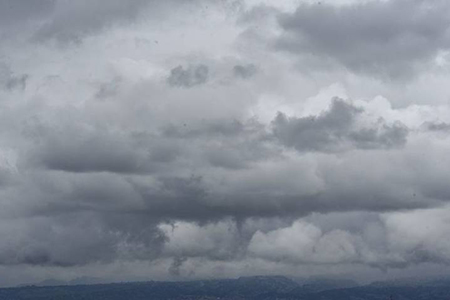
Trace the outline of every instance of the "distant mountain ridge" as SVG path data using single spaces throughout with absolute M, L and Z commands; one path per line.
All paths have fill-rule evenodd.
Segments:
M 428 283 L 424 285 L 401 285 L 397 282 L 380 284 L 374 284 L 363 286 L 344 287 L 332 288 L 332 286 L 339 286 L 352 283 L 344 280 L 318 280 L 313 284 L 300 283 L 282 276 L 256 276 L 254 277 L 241 277 L 237 279 L 205 280 L 178 282 L 143 282 L 85 285 L 43 286 L 32 286 L 4 289 L 0 289 L 0 300 L 6 299 L 11 300 L 60 300 L 71 299 L 96 300 L 100 299 L 109 300 L 125 299 L 130 300 L 142 300 L 146 299 L 159 300 L 205 300 L 209 299 L 236 300 L 270 300 L 274 299 L 283 300 L 374 300 L 388 299 L 409 300 L 450 300 L 450 281 L 441 281 L 435 284 Z
M 99 278 L 93 277 L 80 277 L 67 281 L 66 281 L 55 279 L 47 279 L 40 282 L 29 284 L 24 284 L 17 286 L 20 287 L 34 286 L 41 287 L 64 286 L 73 285 L 85 285 L 102 284 L 106 284 L 109 282 L 107 281 Z

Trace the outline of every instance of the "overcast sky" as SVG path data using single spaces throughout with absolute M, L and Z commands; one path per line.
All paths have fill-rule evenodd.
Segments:
M 89 275 L 113 281 L 143 279 L 171 280 L 234 277 L 248 275 L 337 276 L 367 281 L 416 275 L 433 276 L 450 272 L 450 84 L 450 2 L 445 0 L 336 1 L 278 0 L 163 0 L 0 0 L 0 287 L 54 278 L 66 280 Z

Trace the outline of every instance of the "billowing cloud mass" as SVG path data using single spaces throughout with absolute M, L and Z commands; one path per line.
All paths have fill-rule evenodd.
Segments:
M 365 281 L 406 276 L 414 272 L 427 276 L 450 270 L 449 176 L 450 172 L 449 39 L 449 5 L 444 1 L 394 0 L 386 1 L 233 1 L 102 1 L 0 1 L 0 287 L 38 281 L 49 278 L 71 279 L 85 275 L 111 280 L 185 279 L 270 274 L 296 276 L 342 276 Z
M 363 110 L 346 103 L 336 98 L 332 103 L 330 110 L 319 116 L 310 116 L 302 118 L 287 118 L 283 113 L 279 113 L 274 121 L 275 135 L 287 146 L 293 147 L 300 151 L 328 151 L 339 150 L 343 144 L 349 144 L 353 147 L 360 148 L 387 148 L 399 146 L 403 146 L 407 140 L 408 129 L 400 123 L 395 123 L 391 126 L 386 124 L 382 118 L 378 119 L 376 123 L 366 128 L 358 128 L 355 125 L 357 117 L 363 113 Z

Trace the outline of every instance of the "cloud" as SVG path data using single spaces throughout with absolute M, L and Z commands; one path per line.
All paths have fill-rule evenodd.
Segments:
M 72 172 L 99 172 L 106 171 L 119 173 L 138 172 L 141 168 L 145 170 L 143 163 L 145 160 L 145 153 L 138 153 L 127 144 L 123 143 L 111 138 L 99 136 L 100 137 L 83 137 L 77 138 L 73 137 L 70 142 L 68 140 L 60 138 L 54 138 L 48 141 L 43 149 L 41 149 L 40 159 L 43 165 L 48 169 Z
M 102 216 L 98 214 L 87 213 L 78 215 L 69 214 L 64 217 L 45 217 L 26 222 L 19 220 L 4 222 L 0 235 L 9 242 L 2 244 L 0 255 L 0 265 L 9 265 L 54 266 L 69 268 L 73 266 L 95 263 L 107 263 L 122 258 L 131 258 L 152 259 L 157 256 L 158 248 L 163 245 L 164 240 L 154 227 L 149 226 L 145 228 L 146 237 L 137 239 L 134 231 L 140 229 L 123 226 L 116 225 L 111 227 L 105 226 L 106 222 L 102 221 Z
M 177 222 L 172 225 L 165 224 L 160 227 L 167 237 L 167 241 L 164 246 L 166 255 L 177 257 L 189 258 L 196 257 L 208 257 L 217 260 L 226 260 L 233 259 L 239 247 L 239 235 L 235 223 L 230 221 L 221 222 L 200 226 L 192 223 L 184 222 Z
M 183 265 L 183 264 L 186 260 L 186 258 L 178 257 L 177 257 L 173 259 L 173 262 L 169 269 L 169 273 L 173 276 L 180 276 L 180 269 Z
M 318 228 L 313 225 L 300 222 L 295 222 L 292 227 L 274 230 L 266 234 L 257 231 L 250 242 L 249 250 L 251 254 L 271 260 L 279 261 L 281 260 L 286 263 L 303 263 L 307 264 L 312 263 L 324 263 L 322 264 L 340 263 L 353 260 L 357 252 L 351 235 L 346 232 L 339 230 L 332 231 L 325 234 Z
M 244 120 L 217 119 L 165 125 L 152 130 L 145 126 L 135 131 L 119 126 L 103 126 L 98 120 L 109 110 L 100 110 L 97 116 L 89 105 L 82 108 L 83 114 L 74 114 L 77 121 L 72 123 L 68 107 L 54 112 L 45 106 L 40 109 L 46 112 L 42 120 L 27 124 L 35 129 L 17 137 L 27 140 L 14 145 L 27 149 L 16 164 L 19 171 L 10 176 L 19 183 L 1 191 L 4 199 L 15 199 L 4 206 L 4 213 L 42 219 L 43 223 L 25 223 L 20 231 L 27 235 L 40 236 L 32 231 L 32 227 L 61 226 L 74 243 L 72 247 L 84 256 L 75 256 L 64 248 L 52 247 L 62 236 L 32 247 L 20 257 L 11 258 L 9 247 L 4 253 L 3 265 L 18 265 L 23 264 L 68 267 L 121 260 L 175 258 L 172 274 L 182 273 L 191 258 L 203 258 L 213 261 L 233 261 L 247 258 L 247 244 L 257 259 L 277 261 L 261 249 L 274 242 L 264 240 L 257 231 L 264 227 L 253 220 L 281 219 L 280 226 L 313 213 L 329 213 L 354 211 L 379 213 L 438 206 L 447 192 L 443 185 L 446 170 L 435 180 L 428 182 L 420 178 L 424 174 L 431 175 L 437 172 L 433 162 L 416 156 L 418 147 L 406 140 L 393 147 L 382 134 L 370 135 L 363 142 L 352 135 L 368 124 L 372 130 L 384 130 L 390 126 L 383 122 L 374 122 L 380 116 L 365 117 L 366 110 L 352 105 L 342 100 L 333 100 L 329 109 L 316 116 L 291 118 L 287 125 L 278 124 L 278 117 L 270 124 L 263 124 L 254 119 Z M 311 131 L 309 140 L 326 135 L 326 139 L 309 148 L 289 144 L 277 133 L 284 126 L 292 126 L 293 140 L 306 128 Z M 346 263 L 353 260 L 334 257 L 324 250 L 322 254 L 289 259 L 298 263 L 310 260 L 315 263 Z M 324 249 L 340 248 L 341 238 L 347 239 L 347 233 L 338 231 L 317 239 Z M 85 231 L 101 244 L 92 244 L 70 231 L 71 227 Z M 78 216 L 88 216 L 96 222 L 87 229 L 75 221 Z M 110 101 L 101 101 L 101 106 L 116 105 L 120 96 L 112 95 Z M 423 163 L 419 175 L 415 169 L 410 169 L 410 160 Z M 67 224 L 60 224 L 67 214 L 76 219 Z M 136 119 L 129 119 L 123 124 L 136 126 Z M 21 247 L 22 240 L 12 244 L 12 248 Z M 178 224 L 173 230 L 162 224 Z M 108 256 L 97 256 L 98 251 L 108 252 Z M 227 247 L 220 242 L 227 234 Z M 334 145 L 336 140 L 351 146 Z M 441 158 L 445 152 L 434 155 Z M 184 235 L 192 238 L 183 241 Z M 11 231 L 5 231 L 7 237 Z
M 175 87 L 181 87 L 188 88 L 206 83 L 208 81 L 209 73 L 209 69 L 206 65 L 200 64 L 201 65 L 190 66 L 186 69 L 181 65 L 174 68 L 170 71 L 170 75 L 167 79 L 168 84 Z
M 122 83 L 122 78 L 117 76 L 117 77 L 113 78 L 110 82 L 105 82 L 100 84 L 99 88 L 95 95 L 96 98 L 101 99 L 106 99 L 117 95 L 120 89 L 120 87 Z
M 233 68 L 233 72 L 235 77 L 243 79 L 245 79 L 249 78 L 253 76 L 257 73 L 257 67 L 253 64 L 249 64 L 245 65 L 235 65 Z
M 389 79 L 409 78 L 417 75 L 420 70 L 432 66 L 435 58 L 442 50 L 447 51 L 450 45 L 450 37 L 448 33 L 450 22 L 447 17 L 450 7 L 446 1 L 438 1 L 431 3 L 419 0 L 403 0 L 399 1 L 370 1 L 339 6 L 335 6 L 328 4 L 301 4 L 294 13 L 284 13 L 279 15 L 279 23 L 283 31 L 277 42 L 277 47 L 298 56 L 302 61 L 315 60 L 318 65 L 323 64 L 323 68 L 328 68 L 333 65 L 341 66 L 355 73 Z
M 0 0 L 0 23 L 4 29 L 6 28 L 10 31 L 13 27 L 20 26 L 25 23 L 48 16 L 53 10 L 55 6 L 56 2 L 55 0 L 44 0 L 40 1 L 24 0 L 16 1 Z
M 117 22 L 124 21 L 133 21 L 141 9 L 153 1 L 146 0 L 135 0 L 129 1 L 126 5 L 120 1 L 105 1 L 101 0 L 89 1 L 79 1 L 75 2 L 60 0 L 56 2 L 55 11 L 51 18 L 41 26 L 35 34 L 33 38 L 39 41 L 44 41 L 50 39 L 55 39 L 64 42 L 80 41 L 85 36 L 97 32 Z
M 116 1 L 31 1 L 15 1 L 10 15 L 0 19 L 2 37 L 0 83 L 0 285 L 43 280 L 45 276 L 69 279 L 85 275 L 123 280 L 205 278 L 277 273 L 295 276 L 330 275 L 375 279 L 388 275 L 394 277 L 429 268 L 438 263 L 448 264 L 447 226 L 450 137 L 447 133 L 450 108 L 446 102 L 448 75 L 444 53 L 439 68 L 428 74 L 426 65 L 444 45 L 445 18 L 436 10 L 447 7 L 443 2 L 408 1 L 318 5 L 277 4 L 278 8 L 259 7 L 260 2 L 222 1 L 213 4 L 202 1 L 132 1 L 126 4 Z M 404 78 L 408 70 L 420 77 L 418 84 L 405 80 L 378 80 L 386 74 L 392 79 Z M 276 36 L 280 48 L 290 51 L 274 51 L 271 43 Z M 427 44 L 401 42 L 415 41 L 421 31 Z M 289 43 L 302 41 L 300 49 Z M 353 72 L 334 71 L 344 67 Z M 292 54 L 299 58 L 293 65 Z
M 438 132 L 446 132 L 450 130 L 450 124 L 442 122 L 437 123 L 435 122 L 427 122 L 422 125 L 428 130 Z
M 329 152 L 338 151 L 344 149 L 349 145 L 356 148 L 374 149 L 383 148 L 399 147 L 404 145 L 408 134 L 408 130 L 405 126 L 398 122 L 388 126 L 383 119 L 379 119 L 377 123 L 373 124 L 365 128 L 357 128 L 357 119 L 364 113 L 363 109 L 358 108 L 339 99 L 335 99 L 328 111 L 318 116 L 314 116 L 299 118 L 289 118 L 281 112 L 272 123 L 275 137 L 287 146 L 292 147 L 301 152 L 308 151 L 318 151 Z
M 351 231 L 347 228 L 336 228 L 325 230 L 317 224 L 300 221 L 296 221 L 290 226 L 266 232 L 257 231 L 251 238 L 248 248 L 250 255 L 286 264 L 319 264 L 330 265 L 348 263 L 370 265 L 381 269 L 392 268 L 406 268 L 412 265 L 427 262 L 432 262 L 448 264 L 450 246 L 443 237 L 449 229 L 448 218 L 443 217 L 445 209 L 439 210 L 420 210 L 413 212 L 387 214 L 378 219 L 359 222 L 360 229 Z M 419 218 L 429 218 L 430 222 L 423 224 L 418 222 Z M 344 218 L 349 215 L 343 214 L 337 218 Z
M 408 213 L 388 215 L 385 219 L 386 225 L 388 232 L 387 237 L 390 248 L 401 255 L 403 265 L 414 263 L 418 264 L 427 261 L 433 261 L 446 264 L 450 263 L 450 244 L 444 237 L 450 231 L 449 220 L 446 214 L 448 208 L 437 210 L 420 211 Z M 423 223 L 419 222 L 423 218 L 428 221 Z
M 25 74 L 22 74 L 18 75 L 13 73 L 8 66 L 0 64 L 0 87 L 8 91 L 12 91 L 17 90 L 22 91 L 26 89 L 28 78 L 29 80 L 29 75 Z
M 103 0 L 85 1 L 48 0 L 38 1 L 20 0 L 13 3 L 7 0 L 2 0 L 0 3 L 0 21 L 6 30 L 4 32 L 5 36 L 14 37 L 11 33 L 21 34 L 27 32 L 25 37 L 30 38 L 34 41 L 43 42 L 55 40 L 63 44 L 70 44 L 82 42 L 84 38 L 91 35 L 113 27 L 118 24 L 129 24 L 138 21 L 138 17 L 144 14 L 148 17 L 155 19 L 173 5 L 180 5 L 179 1 L 175 0 L 163 4 L 157 1 L 149 0 L 133 0 L 129 1 L 125 4 L 119 0 L 107 1 Z M 151 5 L 151 10 L 146 9 Z

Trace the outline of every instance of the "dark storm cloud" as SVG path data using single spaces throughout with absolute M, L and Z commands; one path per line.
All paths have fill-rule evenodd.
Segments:
M 46 129 L 30 154 L 29 161 L 38 167 L 47 170 L 65 182 L 68 187 L 62 190 L 43 186 L 38 185 L 37 190 L 53 190 L 53 199 L 67 199 L 67 201 L 54 200 L 47 204 L 45 211 L 115 211 L 119 213 L 123 210 L 133 214 L 145 215 L 155 222 L 177 220 L 209 222 L 231 217 L 241 220 L 256 217 L 295 217 L 304 216 L 312 212 L 325 212 L 353 210 L 386 211 L 407 208 L 427 207 L 431 203 L 426 203 L 419 199 L 402 199 L 404 194 L 394 189 L 387 189 L 383 183 L 360 182 L 358 188 L 341 187 L 339 179 L 332 177 L 338 174 L 338 170 L 323 171 L 331 178 L 318 190 L 314 188 L 314 178 L 294 165 L 284 165 L 283 147 L 292 147 L 301 152 L 344 152 L 355 149 L 384 149 L 397 148 L 405 144 L 408 130 L 400 125 L 388 125 L 383 120 L 363 129 L 359 128 L 357 122 L 364 110 L 336 98 L 328 111 L 320 115 L 301 118 L 278 116 L 272 123 L 273 132 L 266 126 L 254 120 L 243 122 L 222 120 L 166 126 L 157 134 L 114 132 L 94 127 L 89 130 L 78 128 Z M 107 181 L 101 180 L 102 172 L 117 176 L 117 180 Z M 264 161 L 279 162 L 264 170 Z M 298 190 L 297 180 L 305 183 L 305 189 Z M 223 176 L 222 183 L 218 186 L 214 176 Z M 137 179 L 143 175 L 151 177 L 144 181 Z M 67 175 L 61 176 L 58 171 L 65 171 Z M 196 164 L 194 169 L 187 167 L 192 163 Z
M 344 179 L 334 178 L 335 174 L 331 175 L 324 190 L 313 193 L 297 192 L 293 186 L 286 185 L 283 181 L 289 180 L 289 174 L 279 174 L 280 178 L 271 178 L 271 183 L 260 182 L 255 185 L 248 179 L 243 179 L 244 189 L 239 189 L 228 183 L 228 191 L 222 191 L 213 185 L 204 177 L 193 175 L 181 177 L 166 177 L 148 178 L 147 181 L 136 178 L 122 178 L 115 175 L 97 175 L 93 176 L 65 175 L 56 173 L 47 178 L 54 179 L 56 183 L 40 182 L 36 189 L 51 192 L 52 196 L 42 200 L 39 208 L 33 209 L 33 214 L 42 215 L 49 215 L 74 212 L 94 212 L 101 215 L 112 215 L 126 213 L 131 219 L 134 215 L 142 224 L 156 224 L 163 221 L 167 222 L 178 220 L 206 223 L 231 218 L 242 221 L 251 218 L 298 218 L 314 212 L 359 211 L 370 211 L 379 212 L 421 208 L 436 205 L 439 201 L 423 201 L 420 194 L 416 198 L 387 184 L 361 179 L 358 187 L 341 186 Z M 64 182 L 64 187 L 58 187 L 57 175 Z
M 11 221 L 16 227 L 10 229 L 7 235 L 11 236 L 15 230 L 20 229 L 21 235 L 9 239 L 9 243 L 3 246 L 0 252 L 0 265 L 28 265 L 68 267 L 93 263 L 107 263 L 119 259 L 153 259 L 157 257 L 164 242 L 164 235 L 150 222 L 136 222 L 140 216 L 115 218 L 111 215 L 88 212 L 70 213 L 59 216 L 46 216 L 27 221 L 21 220 Z
M 162 138 L 158 135 L 150 134 L 128 135 L 123 133 L 122 137 L 112 135 L 111 133 L 100 130 L 94 134 L 79 132 L 77 136 L 68 137 L 65 135 L 58 134 L 47 136 L 43 139 L 43 144 L 30 153 L 29 162 L 45 169 L 56 171 L 61 171 L 73 173 L 86 173 L 105 172 L 123 174 L 148 174 L 172 167 L 172 163 L 182 154 L 182 147 L 179 141 Z
M 186 68 L 180 65 L 172 69 L 168 78 L 167 79 L 168 84 L 175 87 L 182 87 L 187 88 L 203 84 L 207 82 L 209 78 L 209 69 L 206 65 L 201 64 L 197 65 L 193 65 Z
M 339 151 L 346 147 L 350 144 L 353 147 L 365 149 L 372 149 L 398 147 L 405 144 L 408 133 L 408 129 L 400 123 L 392 125 L 388 125 L 381 119 L 369 128 L 358 129 L 355 125 L 358 117 L 364 111 L 339 99 L 335 99 L 332 104 L 329 110 L 318 116 L 299 118 L 293 117 L 289 118 L 280 112 L 273 122 L 274 136 L 287 146 L 292 147 L 301 152 L 308 151 L 319 151 L 328 152 Z
M 297 172 L 302 166 L 282 167 L 279 172 L 269 169 L 248 169 L 249 175 L 243 177 L 234 168 L 230 175 L 220 172 L 217 165 L 212 174 L 203 168 L 208 165 L 208 157 L 204 157 L 201 152 L 196 156 L 189 151 L 181 154 L 189 161 L 196 161 L 196 167 L 201 175 L 179 175 L 163 176 L 161 172 L 150 176 L 131 176 L 121 168 L 114 168 L 116 158 L 112 158 L 98 169 L 95 160 L 82 161 L 83 157 L 91 154 L 80 151 L 79 164 L 86 169 L 68 169 L 61 171 L 34 172 L 22 179 L 22 183 L 11 197 L 18 199 L 15 214 L 31 216 L 41 222 L 33 223 L 22 217 L 26 229 L 19 229 L 23 234 L 6 249 L 0 249 L 0 263 L 4 265 L 22 264 L 67 267 L 98 262 L 106 263 L 120 259 L 152 259 L 172 255 L 164 251 L 167 240 L 166 233 L 159 232 L 158 223 L 180 221 L 193 222 L 201 227 L 231 218 L 241 223 L 251 219 L 280 218 L 284 220 L 292 220 L 314 212 L 359 211 L 379 212 L 421 208 L 438 204 L 430 200 L 425 201 L 420 193 L 415 197 L 390 184 L 389 177 L 382 181 L 366 178 L 357 170 L 368 168 L 371 162 L 358 159 L 358 168 L 353 172 L 351 167 L 346 175 L 339 166 L 312 171 L 323 179 L 323 188 L 316 191 L 308 191 L 313 184 L 304 172 Z M 178 250 L 190 257 L 201 257 L 213 260 L 233 260 L 242 254 L 258 227 L 256 227 L 243 239 L 238 235 L 233 234 L 225 252 L 218 244 L 195 250 Z M 169 159 L 166 164 L 171 164 L 175 173 L 187 171 L 182 166 Z M 216 172 L 225 178 L 217 185 L 211 176 Z M 107 144 L 97 159 L 103 162 L 100 157 L 115 147 Z M 189 144 L 203 143 L 201 137 L 189 140 Z M 352 185 L 355 175 L 358 179 L 358 185 Z M 343 164 L 350 167 L 353 158 Z M 60 152 L 68 154 L 72 152 L 67 150 Z M 0 234 L 8 230 L 2 227 Z M 13 249 L 22 249 L 18 254 Z M 215 249 L 222 249 L 219 254 Z M 12 230 L 19 228 L 15 225 Z
M 56 123 L 42 124 L 27 134 L 27 159 L 20 160 L 20 169 L 29 171 L 15 174 L 20 185 L 1 191 L 5 199 L 14 199 L 16 204 L 8 208 L 18 215 L 47 221 L 36 224 L 25 222 L 24 236 L 13 244 L 11 249 L 19 248 L 32 236 L 44 242 L 34 242 L 18 256 L 11 256 L 12 250 L 0 250 L 1 263 L 5 265 L 21 264 L 70 267 L 98 262 L 105 263 L 125 259 L 141 259 L 150 260 L 160 257 L 172 257 L 172 252 L 165 252 L 168 232 L 160 232 L 159 226 L 163 223 L 186 222 L 195 224 L 201 228 L 228 220 L 242 224 L 249 220 L 279 218 L 285 221 L 300 218 L 311 214 L 356 211 L 383 212 L 431 207 L 441 204 L 445 200 L 430 191 L 442 185 L 442 178 L 435 185 L 425 183 L 418 187 L 414 198 L 409 186 L 417 183 L 409 181 L 397 187 L 394 178 L 405 176 L 404 167 L 388 163 L 379 157 L 380 153 L 366 149 L 388 149 L 404 145 L 407 133 L 382 121 L 376 122 L 362 130 L 357 123 L 365 111 L 342 100 L 335 100 L 328 110 L 316 116 L 301 118 L 276 117 L 271 126 L 252 119 L 245 121 L 224 119 L 181 123 L 166 125 L 152 131 L 119 130 L 99 125 L 96 117 L 84 115 L 83 123 L 65 122 L 64 116 Z M 213 261 L 232 261 L 239 257 L 244 258 L 247 245 L 258 228 L 255 227 L 243 236 L 233 233 L 225 251 L 218 241 L 205 249 L 176 251 L 173 257 L 203 257 Z M 303 154 L 338 151 L 341 156 L 339 165 L 332 156 L 313 164 Z M 292 146 L 300 151 L 299 157 L 293 160 L 283 152 Z M 56 243 L 66 237 L 72 242 L 71 247 Z M 379 168 L 374 177 L 360 170 Z M 53 230 L 59 234 L 51 238 L 45 235 Z M 353 154 L 346 157 L 347 150 L 355 150 Z M 33 232 L 35 226 L 44 232 Z M 373 167 L 374 158 L 381 160 Z M 92 223 L 88 223 L 85 218 L 92 218 Z M 111 102 L 101 101 L 102 106 Z
M 415 75 L 425 65 L 431 62 L 440 51 L 449 49 L 450 43 L 450 20 L 449 16 L 450 6 L 447 1 L 401 0 L 397 1 L 371 1 L 340 6 L 325 4 L 300 5 L 294 13 L 280 14 L 279 23 L 284 31 L 277 43 L 279 48 L 290 52 L 306 60 L 326 61 L 328 66 L 334 63 L 340 64 L 353 72 L 391 78 L 407 78 Z
M 271 137 L 262 124 L 252 120 L 246 122 L 224 120 L 212 122 L 202 122 L 198 124 L 168 125 L 163 127 L 158 133 L 140 132 L 124 132 L 120 133 L 98 128 L 87 130 L 75 126 L 69 126 L 62 129 L 49 127 L 42 129 L 37 139 L 35 149 L 29 153 L 29 162 L 49 170 L 61 171 L 77 173 L 103 172 L 130 174 L 149 174 L 167 169 L 177 168 L 177 160 L 191 159 L 197 155 L 199 160 L 214 167 L 237 169 L 248 167 L 252 163 L 276 155 L 276 151 L 271 148 Z
M 105 263 L 120 259 L 141 259 L 150 260 L 160 257 L 181 257 L 183 261 L 191 257 L 199 257 L 210 260 L 232 261 L 239 257 L 245 258 L 247 245 L 252 242 L 254 233 L 264 227 L 256 225 L 248 227 L 247 223 L 260 220 L 266 224 L 271 221 L 265 217 L 281 218 L 279 226 L 289 226 L 289 220 L 293 220 L 311 208 L 316 211 L 333 207 L 331 211 L 354 209 L 361 204 L 362 194 L 352 202 L 347 199 L 349 195 L 342 195 L 342 199 L 336 199 L 336 194 L 331 192 L 329 196 L 312 198 L 309 200 L 296 197 L 289 199 L 279 196 L 265 197 L 264 193 L 249 194 L 219 198 L 205 190 L 205 184 L 201 177 L 175 178 L 161 178 L 159 187 L 152 191 L 142 181 L 139 188 L 144 200 L 144 206 L 131 207 L 133 196 L 122 192 L 127 188 L 113 181 L 101 183 L 105 175 L 96 175 L 85 179 L 83 184 L 72 188 L 76 193 L 67 198 L 66 191 L 67 187 L 59 187 L 55 176 L 51 183 L 62 193 L 54 195 L 56 202 L 45 204 L 45 215 L 35 216 L 32 221 L 19 220 L 20 224 L 12 223 L 12 230 L 20 230 L 21 235 L 9 242 L 7 247 L 0 250 L 0 264 L 7 265 L 25 264 L 31 265 L 68 267 L 93 263 Z M 177 220 L 186 220 L 195 222 L 189 226 L 199 233 L 174 235 L 166 230 L 162 231 L 157 225 L 161 222 L 173 222 Z M 290 261 L 282 251 L 290 245 L 271 243 L 281 251 L 274 251 L 268 259 L 284 257 L 282 261 L 299 263 L 295 259 Z M 230 221 L 231 227 L 227 226 L 221 229 L 221 224 L 229 217 L 242 223 L 242 229 L 238 232 L 232 228 L 238 225 Z M 97 187 L 97 195 L 79 192 L 86 190 L 87 186 Z M 258 244 L 249 249 L 264 258 L 265 254 L 257 250 Z M 181 264 L 172 264 L 171 271 L 180 271 Z M 99 195 L 112 188 L 116 190 L 106 197 Z M 305 232 L 293 231 L 293 236 L 301 236 Z M 327 258 L 319 258 L 315 263 L 327 262 Z M 329 247 L 335 246 L 338 241 L 331 240 Z M 335 209 L 346 201 L 348 206 Z M 122 203 L 118 206 L 112 206 L 111 202 Z M 360 192 L 369 191 L 363 187 Z M 53 205 L 60 205 L 58 211 Z M 72 180 L 80 180 L 71 175 Z M 76 207 L 85 202 L 84 207 Z M 0 234 L 8 229 L 2 228 Z M 61 207 L 66 202 L 67 207 Z M 393 200 L 389 199 L 385 205 Z M 179 272 L 171 272 L 175 275 Z

